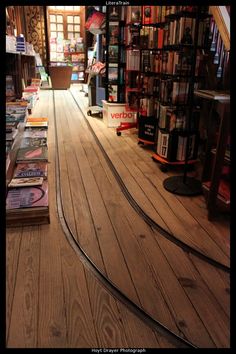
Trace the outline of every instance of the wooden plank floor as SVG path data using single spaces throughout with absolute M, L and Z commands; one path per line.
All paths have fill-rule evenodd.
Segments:
M 55 157 L 56 142 L 54 133 L 58 133 L 62 200 L 66 219 L 79 243 L 98 268 L 135 303 L 174 332 L 200 347 L 229 347 L 229 278 L 227 274 L 186 253 L 151 229 L 132 208 L 124 196 L 84 120 L 68 91 L 56 91 L 56 127 L 53 120 L 52 91 L 42 91 L 33 116 L 48 115 L 50 121 L 49 132 L 49 153 L 50 159 L 49 172 L 51 225 L 7 229 L 7 347 L 59 347 L 140 347 L 169 348 L 174 345 L 164 336 L 152 330 L 109 294 L 83 265 L 68 243 L 59 222 L 56 204 Z M 201 208 L 195 200 L 186 201 L 169 195 L 161 189 L 161 171 L 157 174 L 145 150 L 138 147 L 131 135 L 117 138 L 113 129 L 107 129 L 102 122 L 91 118 L 92 126 L 130 191 L 149 215 L 164 227 L 216 259 L 228 264 L 229 253 L 227 224 L 221 224 L 222 236 L 218 231 L 217 225 L 209 223 L 203 216 Z M 78 88 L 73 91 L 78 96 Z

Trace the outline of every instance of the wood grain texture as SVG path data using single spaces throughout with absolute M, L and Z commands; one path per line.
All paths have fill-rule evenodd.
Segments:
M 34 226 L 30 227 L 24 227 L 22 240 L 20 249 L 15 290 L 12 306 L 12 310 L 7 345 L 8 348 L 29 348 L 37 346 L 38 322 L 38 305 L 39 277 L 40 247 L 39 226 Z
M 159 287 L 164 298 L 167 303 L 163 308 L 169 308 L 175 315 L 175 319 L 177 328 L 177 333 L 186 337 L 202 347 L 210 346 L 214 346 L 205 328 L 204 321 L 200 322 L 197 314 L 191 303 L 184 292 L 184 287 L 179 283 L 168 264 L 163 257 L 155 242 L 149 244 L 149 249 L 146 245 L 146 256 L 143 248 L 139 246 L 143 251 L 135 251 L 135 238 L 129 224 L 126 220 L 126 214 L 130 220 L 131 211 L 129 207 L 120 201 L 123 197 L 117 198 L 115 180 L 109 175 L 110 181 L 106 176 L 107 171 L 100 166 L 98 157 L 97 159 L 95 144 L 92 148 L 89 144 L 89 140 L 86 140 L 86 132 L 81 134 L 89 162 L 90 166 L 93 171 L 103 199 L 109 213 L 116 232 L 119 236 L 119 241 L 122 242 L 122 248 L 140 298 L 145 302 L 144 308 L 164 323 L 167 319 L 161 314 L 160 309 L 161 299 L 158 295 L 157 290 L 151 289 L 150 282 L 148 287 L 144 286 L 146 290 L 145 295 L 140 287 L 140 277 L 145 286 L 146 273 L 150 272 L 149 279 L 155 279 L 156 287 Z M 135 236 L 142 234 L 142 238 L 145 238 L 145 227 L 139 225 L 139 229 L 136 229 Z M 154 302 L 149 297 L 148 292 L 155 293 L 155 300 L 159 307 L 159 312 L 156 313 Z M 145 259 L 150 261 L 146 264 L 142 262 L 140 268 L 134 261 L 131 260 L 133 256 L 141 262 Z M 186 311 L 182 315 L 182 319 L 177 319 L 176 314 L 183 312 L 183 307 Z M 70 114 L 71 120 L 73 121 L 73 110 Z M 132 249 L 132 256 L 126 251 Z M 70 107 L 74 106 L 69 97 Z M 115 278 L 111 278 L 113 282 L 117 283 Z M 167 324 L 171 329 L 171 321 Z M 78 129 L 81 131 L 83 123 Z M 74 121 L 72 126 L 77 126 Z M 125 233 L 125 239 L 121 239 Z M 132 239 L 132 245 L 128 243 Z M 139 278 L 135 278 L 137 273 Z M 122 214 L 123 209 L 126 213 Z M 113 193 L 109 193 L 112 189 Z M 160 272 L 156 271 L 160 268 Z M 191 332 L 194 327 L 193 334 Z M 162 258 L 162 263 L 159 262 Z
M 186 253 L 151 229 L 139 216 L 124 197 L 105 159 L 89 131 L 85 122 L 69 93 L 65 91 L 55 91 L 62 193 L 65 215 L 74 234 L 85 250 L 100 269 L 132 299 L 144 309 L 177 333 L 201 347 L 229 347 L 229 277 L 225 273 Z M 8 347 L 32 348 L 80 348 L 85 347 L 112 348 L 170 348 L 175 347 L 166 336 L 152 330 L 105 290 L 94 276 L 82 263 L 66 239 L 59 222 L 56 201 L 55 156 L 56 148 L 51 91 L 43 91 L 34 112 L 34 116 L 49 115 L 49 191 L 51 224 L 38 227 L 24 228 L 20 242 L 21 229 L 9 230 L 7 234 L 7 322 L 9 326 Z M 211 253 L 227 260 L 228 248 L 221 245 L 220 231 L 214 244 L 213 240 L 217 229 L 217 223 L 213 227 L 205 220 L 201 224 L 203 200 L 185 202 L 165 192 L 162 187 L 163 174 L 155 171 L 147 151 L 138 147 L 131 136 L 117 137 L 113 129 L 107 129 L 102 122 L 91 118 L 96 133 L 132 192 L 154 217 L 158 217 L 169 228 L 190 237 L 190 241 L 208 252 L 210 247 L 215 248 Z M 227 230 L 227 224 L 222 226 L 222 230 Z M 200 232 L 199 241 L 195 236 Z M 174 222 L 169 222 L 175 214 Z
M 22 232 L 22 227 L 16 229 L 14 228 L 7 230 L 6 245 L 6 338 L 8 338 L 8 333 L 10 322 L 12 310 L 12 306 L 14 295 L 16 281 L 19 261 L 19 253 L 21 248 Z
M 137 162 L 135 152 L 127 147 L 123 148 L 122 145 L 126 145 L 124 141 L 115 139 L 110 136 L 110 140 L 109 140 L 113 147 L 113 151 L 119 151 L 119 158 L 121 158 L 124 164 L 127 163 L 127 167 L 134 178 L 133 183 L 133 188 L 135 182 L 144 189 L 144 193 L 150 199 L 150 204 L 154 205 L 156 209 L 171 231 L 174 235 L 194 248 L 201 251 L 206 254 L 211 256 L 225 264 L 229 264 L 229 260 L 212 238 L 207 234 L 200 224 L 179 201 L 175 196 L 165 191 L 161 182 L 157 176 L 157 174 L 150 170 L 146 164 L 138 159 Z M 101 131 L 108 137 L 112 133 L 101 127 L 101 122 L 96 121 L 96 123 L 92 123 L 93 127 L 100 126 L 100 138 L 102 142 Z M 149 209 L 147 209 L 146 205 L 139 202 L 139 204 L 148 215 L 150 215 Z M 117 160 L 116 154 L 112 154 L 112 162 Z M 159 225 L 159 221 L 155 215 L 151 216 Z M 127 186 L 132 195 L 133 194 L 127 181 L 125 180 Z M 117 169 L 123 178 L 123 170 Z M 134 197 L 136 200 L 137 191 Z

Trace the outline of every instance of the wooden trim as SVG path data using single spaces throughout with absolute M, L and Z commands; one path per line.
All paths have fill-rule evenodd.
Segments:
M 210 8 L 209 9 L 214 18 L 219 31 L 225 47 L 228 52 L 230 49 L 230 19 L 229 14 L 225 6 L 210 6 Z

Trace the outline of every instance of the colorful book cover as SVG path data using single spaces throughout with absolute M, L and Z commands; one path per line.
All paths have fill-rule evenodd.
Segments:
M 31 147 L 36 147 L 47 146 L 47 138 L 43 137 L 44 138 L 33 138 L 27 137 L 29 138 L 23 138 L 21 143 L 20 148 Z
M 142 6 L 143 13 L 141 14 L 143 15 L 142 18 L 142 23 L 145 24 L 151 24 L 155 23 L 156 19 L 155 14 L 156 16 L 155 11 L 155 7 L 153 6 Z
M 108 12 L 109 20 L 119 20 L 120 18 L 120 6 L 109 6 L 108 8 Z
M 119 23 L 117 22 L 110 22 L 109 25 L 109 32 L 110 44 L 113 45 L 118 44 L 119 42 Z
M 64 61 L 64 53 L 62 52 L 57 52 L 56 59 L 58 61 Z
M 48 122 L 48 118 L 46 117 L 28 117 L 26 120 L 26 122 Z
M 79 66 L 77 64 L 73 64 L 72 71 L 79 71 Z
M 72 73 L 71 78 L 72 81 L 74 81 L 78 80 L 78 73 L 74 72 L 76 73 Z
M 36 86 L 40 87 L 41 83 L 41 79 L 36 78 L 32 78 L 31 81 L 31 86 Z
M 39 87 L 35 86 L 27 86 L 24 90 L 23 92 L 29 93 L 27 92 L 34 93 L 38 93 L 39 91 Z
M 118 45 L 109 45 L 108 49 L 109 57 L 109 61 L 112 62 L 118 62 Z
M 112 64 L 114 65 L 109 65 L 108 70 L 108 80 L 111 82 L 116 82 L 118 79 L 118 64 Z
M 22 187 L 37 186 L 41 186 L 43 183 L 43 177 L 28 177 L 24 178 L 13 178 L 8 185 L 8 187 L 15 188 Z
M 129 7 L 130 9 L 130 13 L 128 13 L 128 22 L 135 23 L 139 23 L 141 20 L 141 6 L 131 6 Z
M 47 138 L 47 130 L 45 130 L 45 128 L 30 129 L 30 128 L 26 130 L 25 130 L 23 134 L 23 138 Z
M 26 187 L 14 188 L 9 190 L 7 195 L 6 202 L 6 208 L 7 210 L 14 209 L 26 208 L 41 207 L 48 207 L 48 184 L 45 180 L 42 186 Z
M 72 54 L 71 57 L 71 61 L 74 62 L 78 62 L 79 60 L 79 54 Z
M 16 162 L 18 163 L 21 162 L 26 162 L 43 161 L 47 161 L 48 159 L 48 149 L 44 146 L 42 147 L 33 147 L 21 148 L 18 150 Z
M 34 177 L 42 177 L 46 178 L 47 176 L 47 169 L 48 167 L 46 162 L 36 162 L 34 163 L 21 163 L 17 164 L 13 174 L 14 179 L 15 178 Z
M 116 85 L 108 85 L 109 98 L 108 99 L 109 102 L 117 102 L 118 100 L 118 86 Z

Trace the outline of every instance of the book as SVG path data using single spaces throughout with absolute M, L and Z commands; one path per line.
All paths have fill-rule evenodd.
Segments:
M 155 6 L 142 6 L 142 23 L 145 24 L 154 24 L 156 21 L 156 15 Z
M 20 148 L 30 147 L 34 147 L 47 146 L 47 138 L 43 137 L 44 138 L 36 138 L 26 137 L 28 138 L 23 138 L 21 142 Z
M 168 116 L 167 112 L 172 112 L 173 110 L 174 109 L 169 106 L 167 106 L 160 104 L 160 109 L 159 116 L 158 127 L 161 129 L 168 129 L 167 118 Z
M 128 6 L 127 9 L 127 23 L 140 23 L 141 21 L 141 6 Z
M 71 76 L 71 80 L 73 81 L 77 81 L 79 77 L 77 72 L 73 72 Z
M 109 96 L 108 101 L 111 102 L 117 102 L 118 100 L 118 86 L 116 85 L 108 85 L 108 90 Z
M 174 53 L 172 70 L 173 74 L 188 75 L 189 75 L 191 71 L 192 61 L 192 56 L 190 52 L 186 51 L 176 51 Z
M 10 113 L 12 114 L 6 114 L 6 123 L 12 123 L 17 122 L 15 123 L 24 122 L 25 120 L 25 113 L 20 114 L 14 113 Z
M 18 149 L 16 161 L 16 163 L 25 162 L 45 161 L 48 161 L 48 151 L 46 147 L 44 146 L 40 147 L 32 147 L 22 148 Z
M 167 158 L 168 151 L 169 135 L 168 133 L 164 133 L 160 130 L 158 130 L 157 148 L 157 154 L 162 157 L 165 158 Z
M 42 186 L 25 187 L 15 188 L 9 189 L 6 200 L 6 208 L 7 210 L 24 208 L 43 207 L 48 207 L 48 185 L 47 181 L 44 181 Z
M 195 21 L 197 21 L 193 18 L 185 17 L 181 17 L 179 21 L 179 36 L 177 45 L 178 44 L 184 44 L 193 45 L 195 28 Z
M 228 91 L 223 91 L 205 90 L 197 90 L 193 93 L 197 96 L 209 99 L 216 100 L 229 101 L 230 99 L 230 92 Z
M 31 86 L 36 86 L 40 87 L 41 85 L 41 79 L 36 78 L 32 78 L 31 81 Z
M 43 177 L 27 177 L 25 178 L 12 178 L 12 179 L 8 185 L 8 187 L 15 188 L 23 187 L 36 186 L 41 186 L 43 183 Z
M 26 122 L 48 122 L 48 118 L 46 117 L 28 117 L 26 120 Z
M 25 127 L 28 128 L 36 128 L 41 127 L 48 128 L 48 122 L 41 122 L 29 121 L 28 123 L 27 121 Z
M 173 83 L 172 100 L 172 104 L 187 104 L 188 99 L 189 83 L 190 82 L 184 81 L 174 81 Z
M 118 79 L 118 64 L 113 63 L 115 64 L 110 64 L 108 67 L 108 78 L 109 82 L 116 82 Z
M 119 44 L 119 23 L 117 22 L 109 22 L 109 43 L 112 45 Z
M 119 20 L 120 18 L 120 13 L 121 7 L 119 6 L 108 6 L 108 14 L 109 20 Z
M 45 128 L 30 129 L 30 128 L 26 130 L 25 130 L 23 134 L 23 138 L 47 138 L 47 130 L 45 130 Z
M 126 45 L 140 45 L 140 31 L 138 27 L 138 26 L 131 25 L 126 27 L 126 35 L 125 37 Z
M 38 93 L 39 91 L 39 87 L 37 86 L 27 86 L 23 91 L 23 93 Z
M 118 52 L 119 48 L 118 45 L 110 45 L 108 46 L 109 62 L 114 63 L 118 63 Z
M 17 164 L 15 169 L 13 173 L 13 178 L 36 177 L 43 177 L 45 180 L 47 177 L 47 172 L 48 166 L 46 162 L 36 162 L 34 163 L 21 163 Z
M 185 161 L 186 156 L 186 152 L 187 136 L 183 136 L 179 135 L 178 138 L 178 142 L 176 158 L 177 161 Z M 196 138 L 196 134 L 195 136 L 194 134 L 189 136 L 189 146 L 188 155 L 188 159 L 192 159 L 195 157 L 195 153 Z
M 72 71 L 79 71 L 79 67 L 77 63 L 75 63 L 77 64 L 73 63 Z M 82 70 L 83 70 L 83 69 L 82 68 Z
M 134 70 L 139 71 L 140 61 L 140 51 L 138 50 L 127 50 L 126 53 L 126 69 L 129 70 Z

